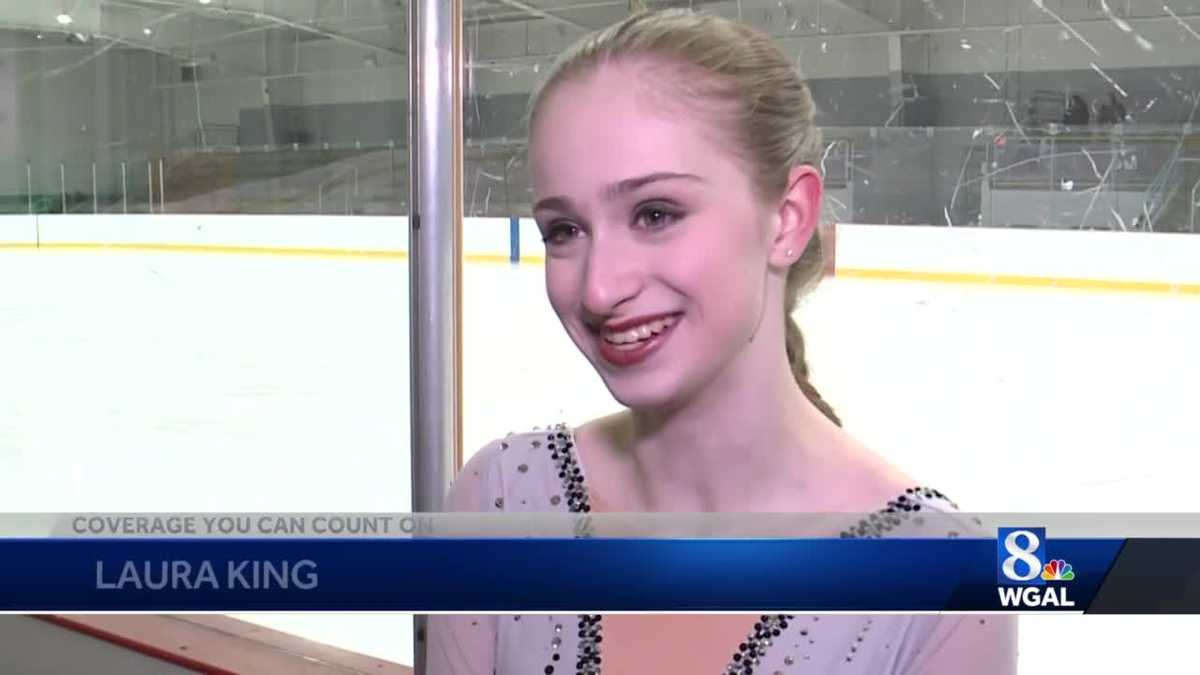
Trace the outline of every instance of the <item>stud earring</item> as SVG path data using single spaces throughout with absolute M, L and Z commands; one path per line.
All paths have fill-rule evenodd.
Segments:
M 786 256 L 790 258 L 793 254 L 793 250 L 789 248 L 786 252 Z

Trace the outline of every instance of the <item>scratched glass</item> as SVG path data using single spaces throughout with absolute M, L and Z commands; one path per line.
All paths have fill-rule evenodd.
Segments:
M 300 3 L 275 0 L 161 3 L 83 0 L 65 3 L 4 3 L 2 11 L 9 29 L 0 63 L 0 83 L 9 93 L 0 104 L 0 135 L 5 165 L 0 171 L 0 211 L 7 213 L 132 213 L 403 214 L 407 208 L 407 5 L 360 0 Z M 71 20 L 59 23 L 60 10 Z
M 572 38 L 620 19 L 634 7 L 685 6 L 743 20 L 766 31 L 799 62 L 810 83 L 828 143 L 829 217 L 840 222 L 945 226 L 985 226 L 1194 232 L 1197 208 L 1192 190 L 1200 179 L 1200 147 L 1194 129 L 1200 85 L 1200 3 L 1193 1 L 1106 0 L 993 2 L 980 0 L 780 0 L 637 2 L 610 1 L 542 3 L 468 2 L 465 11 L 467 65 L 465 206 L 468 216 L 526 216 L 529 192 L 521 114 L 532 84 Z
M 549 1 L 467 0 L 465 10 L 465 214 L 498 218 L 528 218 L 531 204 L 523 115 L 531 90 L 560 53 L 579 36 L 619 21 L 638 8 L 687 7 L 742 20 L 765 31 L 800 65 L 812 90 L 824 136 L 825 221 L 887 227 L 925 245 L 910 255 L 937 266 L 946 228 L 969 228 L 955 272 L 986 258 L 986 241 L 1033 242 L 1011 247 L 1014 264 L 1067 276 L 1107 272 L 1119 278 L 1133 269 L 1121 256 L 1166 233 L 1200 233 L 1200 0 L 563 0 Z M 1009 504 L 1013 484 L 998 485 L 983 467 L 992 456 L 1010 457 L 1022 445 L 1040 442 L 1038 466 L 1055 456 L 1075 458 L 1053 491 L 1067 508 L 1102 508 L 1116 499 L 1117 474 L 1138 485 L 1123 495 L 1167 495 L 1161 475 L 1133 466 L 1151 455 L 1156 466 L 1177 465 L 1196 429 L 1185 403 L 1194 377 L 1195 296 L 1043 292 L 979 284 L 884 283 L 847 276 L 825 281 L 800 311 L 819 376 L 839 389 L 831 397 L 860 410 L 855 429 L 911 429 L 912 433 L 880 434 L 880 450 L 901 455 L 905 445 L 960 483 L 978 478 L 971 496 Z M 501 381 L 544 382 L 516 402 L 485 396 L 465 414 L 467 435 L 482 439 L 504 424 L 539 423 L 565 409 L 572 421 L 609 411 L 588 386 L 596 378 L 554 337 L 553 317 L 510 325 L 500 309 L 474 352 Z M 1096 651 L 1062 645 L 1095 643 L 1095 625 L 1022 617 L 1021 672 L 1041 672 L 1039 665 L 1055 662 L 1144 670 L 1146 658 L 1173 665 L 1182 658 L 1174 649 L 1153 657 L 1163 629 L 1185 642 L 1196 626 L 1179 617 L 1152 629 L 1124 621 L 1121 648 Z M 1049 230 L 1043 238 L 1073 251 L 1069 229 L 1136 234 L 1107 237 L 1092 231 L 1074 239 L 1120 243 L 1102 256 L 1048 254 L 1029 238 L 988 238 L 1000 229 Z M 530 333 L 546 334 L 536 363 L 505 358 L 528 343 Z M 505 276 L 537 287 L 539 271 L 520 250 L 522 261 Z M 843 252 L 879 230 L 847 227 L 838 247 L 840 275 Z M 1020 429 L 1019 436 L 982 438 L 978 428 Z M 1166 368 L 1142 364 L 1140 346 L 1149 345 Z M 892 259 L 872 248 L 874 258 L 848 263 L 884 266 Z M 1166 274 L 1188 274 L 1186 259 L 1181 267 L 1153 261 Z M 1168 439 L 1146 434 L 1147 414 Z M 934 428 L 947 430 L 940 443 L 927 438 Z M 466 300 L 480 296 L 467 279 Z M 1086 463 L 1095 479 L 1075 474 Z M 1181 480 L 1175 494 L 1191 493 Z M 504 407 L 489 420 L 488 407 Z

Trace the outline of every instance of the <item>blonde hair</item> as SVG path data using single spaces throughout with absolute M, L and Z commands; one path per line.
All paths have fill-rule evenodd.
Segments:
M 810 91 L 797 68 L 767 36 L 743 24 L 715 16 L 684 10 L 639 12 L 610 27 L 583 38 L 563 53 L 532 97 L 528 116 L 531 132 L 541 103 L 551 89 L 604 63 L 627 58 L 646 58 L 685 69 L 685 74 L 702 76 L 670 78 L 692 101 L 719 103 L 718 114 L 729 117 L 723 128 L 730 132 L 738 155 L 747 164 L 756 187 L 764 200 L 776 200 L 784 194 L 790 169 L 804 164 L 819 168 L 823 141 L 815 122 L 815 108 Z M 820 236 L 814 232 L 797 262 L 789 269 L 786 280 L 784 307 L 786 326 L 785 344 L 792 373 L 807 398 L 831 420 L 840 425 L 838 416 L 810 382 L 803 335 L 791 315 L 801 294 L 815 284 L 823 274 L 824 260 Z

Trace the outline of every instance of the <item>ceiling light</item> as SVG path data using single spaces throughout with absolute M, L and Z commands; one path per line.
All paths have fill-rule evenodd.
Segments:
M 57 22 L 62 25 L 67 25 L 72 24 L 73 20 L 71 16 L 64 11 L 56 16 Z
M 143 28 L 143 33 L 148 36 L 152 34 L 152 29 L 148 27 L 144 27 L 146 28 Z
M 205 5 L 207 5 L 211 3 L 211 0 L 198 0 L 200 4 Z

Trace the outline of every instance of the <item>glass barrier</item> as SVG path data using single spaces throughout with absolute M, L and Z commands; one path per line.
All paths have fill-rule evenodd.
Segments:
M 407 213 L 408 3 L 347 0 L 314 3 L 285 0 L 154 1 L 83 0 L 65 3 L 0 2 L 0 343 L 0 511 L 410 511 L 407 267 L 400 252 L 406 240 L 404 218 L 336 218 L 332 216 L 403 216 Z M 411 623 L 405 616 L 296 616 L 277 614 L 242 617 L 328 644 L 402 663 L 411 663 Z M 360 249 L 383 249 L 386 255 L 362 256 Z M 325 214 L 329 220 L 283 216 Z
M 1193 414 L 1181 402 L 1195 373 L 1197 254 L 1193 237 L 1153 236 L 1197 232 L 1200 185 L 1200 2 L 921 0 L 792 0 L 509 3 L 478 0 L 465 3 L 465 210 L 468 216 L 529 217 L 532 202 L 524 117 L 530 94 L 563 50 L 586 33 L 618 22 L 640 8 L 686 7 L 744 21 L 768 33 L 806 74 L 824 135 L 825 219 L 836 223 L 932 227 L 850 228 L 837 244 L 838 275 L 824 281 L 797 310 L 824 398 L 852 419 L 846 424 L 890 460 L 956 484 L 972 502 L 1002 510 L 1054 502 L 1061 510 L 1134 508 L 1152 502 L 1164 508 L 1196 508 L 1183 481 L 1171 481 L 1175 498 L 1162 490 L 1163 474 L 1140 471 L 1146 452 L 1162 467 L 1190 461 L 1184 438 L 1194 436 Z M 558 421 L 577 423 L 620 409 L 564 334 L 547 304 L 536 231 L 526 219 L 520 265 L 501 269 L 466 269 L 466 453 L 498 432 Z M 1123 621 L 1109 627 L 1022 617 L 1019 672 L 1040 672 L 1052 664 L 1134 665 L 1160 637 Z M 1097 655 L 1062 647 L 1064 630 L 1086 645 L 1104 630 L 1118 631 L 1129 647 Z M 994 479 L 1024 461 L 1056 475 L 1053 490 Z M 1153 342 L 1157 366 L 1114 363 L 1111 354 Z M 1146 437 L 1146 415 L 1171 434 L 1160 441 Z M 1182 638 L 1194 625 L 1174 616 L 1169 631 Z M 532 383 L 514 403 L 508 383 Z M 1097 293 L 1119 289 L 1153 293 Z
M 1200 135 L 1164 125 L 1089 130 L 1051 125 L 1043 127 L 823 127 L 827 147 L 823 159 L 827 193 L 827 219 L 844 223 L 1012 227 L 1173 232 L 1194 232 L 1196 203 L 1192 191 L 1200 177 Z M 380 215 L 405 211 L 407 148 L 391 142 L 377 146 L 353 146 L 260 148 L 223 152 L 187 151 L 173 157 L 121 163 L 76 161 L 10 164 L 0 167 L 3 213 L 199 213 Z M 487 124 L 470 122 L 485 114 L 481 109 L 468 115 L 465 182 L 466 214 L 470 217 L 519 218 L 530 211 L 524 139 L 519 136 L 483 136 Z

